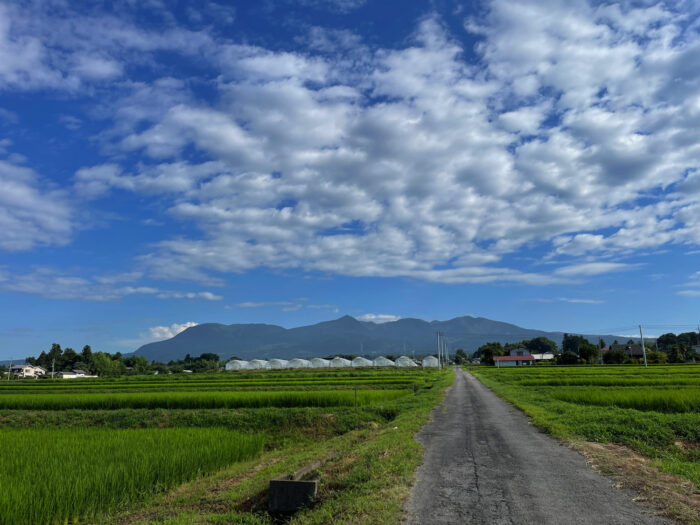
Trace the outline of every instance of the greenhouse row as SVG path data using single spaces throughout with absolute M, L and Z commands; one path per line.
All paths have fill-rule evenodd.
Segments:
M 320 368 L 372 367 L 388 367 L 392 366 L 403 367 L 415 367 L 419 366 L 416 361 L 406 356 L 400 356 L 395 362 L 385 357 L 378 357 L 374 360 L 370 360 L 363 357 L 357 357 L 352 360 L 339 357 L 328 359 L 318 358 L 306 359 L 296 358 L 288 360 L 280 359 L 273 359 L 267 360 L 255 359 L 248 361 L 235 359 L 227 362 L 225 368 L 230 371 L 241 370 L 272 369 Z M 420 362 L 423 367 L 437 368 L 439 364 L 437 359 L 433 356 L 428 356 Z

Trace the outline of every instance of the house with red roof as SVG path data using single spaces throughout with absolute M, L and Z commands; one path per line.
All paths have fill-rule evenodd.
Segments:
M 511 349 L 509 356 L 494 356 L 494 363 L 496 367 L 530 366 L 534 365 L 535 359 L 532 355 L 530 355 L 528 350 L 523 348 Z

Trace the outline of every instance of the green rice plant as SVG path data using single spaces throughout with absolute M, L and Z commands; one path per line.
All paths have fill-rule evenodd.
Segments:
M 574 390 L 555 391 L 551 394 L 554 398 L 571 403 L 601 406 L 614 406 L 622 408 L 630 408 L 643 411 L 674 412 L 700 412 L 700 390 L 690 389 L 662 390 L 658 389 L 648 390 L 607 390 L 578 389 Z
M 264 442 L 261 436 L 236 433 L 219 428 L 200 429 L 148 429 L 126 430 L 86 429 L 54 429 L 0 430 L 0 525 L 64 523 L 75 520 L 90 522 L 95 516 L 117 510 L 188 480 L 235 462 L 253 458 L 262 452 Z
M 39 394 L 0 394 L 0 409 L 27 410 L 57 410 L 78 409 L 109 410 L 125 408 L 171 409 L 218 408 L 302 407 L 365 406 L 388 402 L 409 394 L 409 390 L 405 389 L 393 390 L 355 390 L 305 391 L 257 391 L 211 392 L 147 392 L 117 393 Z

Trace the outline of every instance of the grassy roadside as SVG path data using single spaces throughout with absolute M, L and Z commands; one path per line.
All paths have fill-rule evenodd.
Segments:
M 513 370 L 498 370 L 491 367 L 469 367 L 468 371 L 499 396 L 525 412 L 537 427 L 566 442 L 585 455 L 593 466 L 616 479 L 619 485 L 633 489 L 667 516 L 684 523 L 700 523 L 700 413 L 693 410 L 664 413 L 656 410 L 654 404 L 645 410 L 610 404 L 590 404 L 599 397 L 619 398 L 624 401 L 635 394 L 642 399 L 647 396 L 640 385 L 615 388 L 613 373 L 610 386 L 593 388 L 565 380 L 555 386 L 546 376 L 555 373 L 569 380 L 579 374 L 600 375 L 611 374 L 607 369 L 598 368 L 583 371 L 563 370 L 550 372 Z M 693 392 L 678 389 L 679 394 Z
M 403 515 L 403 506 L 414 480 L 414 472 L 422 460 L 422 446 L 414 440 L 414 435 L 426 422 L 432 409 L 442 400 L 446 387 L 452 383 L 455 374 L 449 370 L 432 387 L 393 402 L 394 418 L 388 421 L 374 416 L 362 421 L 358 412 L 358 428 L 337 436 L 315 439 L 301 433 L 282 447 L 268 451 L 257 460 L 233 465 L 214 474 L 185 484 L 172 491 L 157 497 L 136 510 L 105 518 L 101 523 L 138 524 L 215 524 L 220 523 L 269 524 L 274 523 L 267 512 L 267 488 L 270 479 L 292 472 L 314 460 L 332 457 L 318 469 L 320 483 L 318 500 L 312 508 L 301 510 L 286 522 L 291 524 L 354 523 L 399 523 Z

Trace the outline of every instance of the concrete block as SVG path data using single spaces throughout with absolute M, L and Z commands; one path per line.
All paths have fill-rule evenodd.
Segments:
M 310 505 L 316 497 L 318 480 L 304 480 L 277 479 L 270 480 L 269 495 L 269 508 L 270 512 L 294 512 L 301 507 Z

